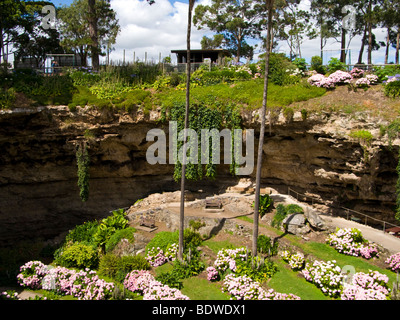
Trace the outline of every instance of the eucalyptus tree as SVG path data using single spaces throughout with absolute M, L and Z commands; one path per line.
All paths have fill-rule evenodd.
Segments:
M 268 12 L 267 25 L 266 45 L 265 62 L 264 89 L 263 87 L 263 99 L 261 111 L 260 124 L 260 132 L 258 150 L 257 158 L 256 179 L 255 198 L 254 207 L 253 228 L 252 251 L 252 255 L 255 256 L 257 255 L 257 248 L 259 225 L 259 218 L 260 196 L 261 172 L 262 163 L 263 155 L 263 149 L 265 130 L 265 126 L 266 110 L 268 94 L 268 86 L 269 64 L 272 28 L 272 21 L 274 13 L 274 0 L 265 0 L 266 11 Z
M 8 49 L 12 44 L 16 37 L 19 33 L 17 28 L 20 28 L 22 24 L 22 17 L 25 11 L 24 3 L 19 0 L 2 0 L 0 3 L 0 63 L 5 61 L 5 66 L 8 62 Z
M 199 5 L 196 7 L 193 22 L 198 29 L 207 28 L 214 32 L 223 35 L 226 43 L 235 53 L 237 63 L 243 54 L 243 47 L 249 46 L 245 40 L 259 38 L 266 19 L 265 10 L 263 10 L 263 2 L 260 0 L 255 1 L 247 0 L 211 0 L 211 5 Z
M 184 131 L 183 150 L 181 178 L 181 189 L 180 208 L 179 229 L 178 252 L 178 258 L 183 261 L 184 241 L 184 216 L 185 194 L 186 166 L 187 130 L 189 127 L 189 118 L 190 96 L 190 86 L 191 64 L 191 51 L 190 42 L 191 38 L 192 16 L 195 0 L 189 0 L 188 7 L 187 37 L 186 41 L 187 43 L 186 83 L 186 97 L 185 114 Z
M 60 22 L 61 44 L 65 48 L 73 50 L 78 53 L 81 59 L 82 65 L 86 66 L 87 62 L 87 58 L 90 53 L 92 60 L 92 65 L 94 69 L 98 69 L 98 55 L 102 54 L 102 48 L 108 48 L 116 42 L 116 37 L 120 30 L 115 11 L 110 6 L 108 0 L 97 0 L 95 4 L 96 26 L 96 42 L 93 41 L 93 31 L 89 26 L 92 21 L 89 17 L 90 15 L 87 0 L 76 0 L 68 7 L 65 6 L 59 10 L 58 15 Z

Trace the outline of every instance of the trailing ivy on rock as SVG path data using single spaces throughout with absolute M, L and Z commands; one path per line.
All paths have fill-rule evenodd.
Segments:
M 233 104 L 223 105 L 215 101 L 206 101 L 208 97 L 204 97 L 204 101 L 196 101 L 190 106 L 189 113 L 189 129 L 193 129 L 197 134 L 198 139 L 202 138 L 202 130 L 210 130 L 215 129 L 220 130 L 224 128 L 232 130 L 241 128 L 241 119 L 239 107 Z M 195 163 L 189 162 L 186 166 L 186 178 L 190 180 L 200 180 L 204 178 L 215 179 L 217 172 L 217 164 L 213 163 L 213 154 L 221 152 L 217 149 L 220 144 L 216 143 L 210 133 L 208 143 L 209 149 L 203 151 L 201 147 L 202 143 L 197 143 L 198 150 Z M 177 121 L 177 132 L 183 132 L 184 128 L 185 103 L 176 102 L 171 108 L 163 107 L 163 115 L 162 120 Z M 230 172 L 234 175 L 238 165 L 235 161 L 234 150 L 234 143 L 239 143 L 234 138 L 234 134 L 231 134 L 231 148 L 232 160 L 230 164 Z M 174 173 L 174 181 L 179 181 L 181 177 L 181 162 L 177 158 Z M 191 148 L 195 148 L 189 138 L 188 147 L 188 152 L 192 152 Z M 183 146 L 183 142 L 178 139 L 177 146 L 177 151 Z M 208 158 L 208 163 L 204 164 L 203 158 Z

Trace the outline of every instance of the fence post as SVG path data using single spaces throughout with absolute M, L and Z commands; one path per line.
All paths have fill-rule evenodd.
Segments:
M 383 231 L 385 234 L 385 221 L 383 221 Z

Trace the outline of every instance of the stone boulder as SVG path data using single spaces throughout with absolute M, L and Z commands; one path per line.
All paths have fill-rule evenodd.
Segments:
M 309 232 L 310 232 L 311 229 L 307 222 L 306 218 L 305 218 L 304 214 L 300 213 L 293 213 L 295 214 L 288 215 L 282 222 L 286 232 L 297 235 L 303 235 Z
M 312 227 L 317 230 L 327 230 L 328 227 L 326 223 L 320 216 L 318 212 L 310 208 L 305 208 L 304 211 L 304 215 L 307 220 L 311 226 Z

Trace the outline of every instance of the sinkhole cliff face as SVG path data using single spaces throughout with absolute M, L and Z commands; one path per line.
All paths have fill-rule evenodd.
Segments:
M 3 244 L 22 239 L 51 238 L 85 221 L 106 217 L 111 210 L 132 205 L 136 200 L 156 192 L 179 190 L 180 185 L 173 180 L 173 164 L 151 165 L 146 161 L 146 151 L 153 142 L 146 142 L 146 134 L 150 129 L 159 128 L 168 133 L 168 124 L 159 123 L 159 110 L 145 114 L 138 110 L 128 113 L 122 113 L 78 107 L 76 112 L 70 112 L 66 106 L 37 108 L 28 110 L 17 108 L 11 111 L 0 111 L 0 239 Z M 398 148 L 395 141 L 390 151 L 386 142 L 379 139 L 379 122 L 362 115 L 350 117 L 338 114 L 314 114 L 304 122 L 299 114 L 295 114 L 294 121 L 287 123 L 282 115 L 271 127 L 271 133 L 267 122 L 262 172 L 263 183 L 285 193 L 290 186 L 298 191 L 313 194 L 331 204 L 343 204 L 393 222 L 395 197 L 396 171 Z M 87 141 L 90 158 L 90 193 L 88 202 L 81 201 L 77 184 L 76 148 L 81 141 Z M 230 177 L 228 165 L 221 165 L 218 170 L 217 179 L 210 181 L 190 182 L 187 186 L 190 191 L 204 190 L 204 194 L 222 192 L 228 187 L 237 184 L 238 178 Z M 359 142 L 351 140 L 348 135 L 352 129 L 367 129 L 377 138 L 368 149 L 368 159 L 365 159 L 363 149 Z M 259 123 L 257 112 L 243 113 L 244 127 L 255 130 L 255 157 L 257 152 Z M 255 168 L 250 178 L 254 178 Z

